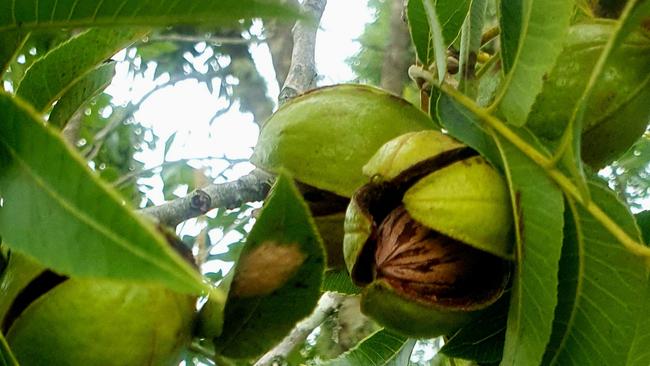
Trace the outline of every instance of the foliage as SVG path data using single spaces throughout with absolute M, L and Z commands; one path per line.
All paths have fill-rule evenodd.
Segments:
M 380 83 L 382 63 L 389 38 L 390 29 L 389 25 L 391 8 L 391 1 L 383 0 L 368 0 L 368 6 L 374 13 L 374 20 L 366 25 L 363 33 L 357 40 L 360 44 L 359 51 L 354 55 L 349 57 L 347 61 L 353 71 L 357 76 L 359 82 L 378 86 Z
M 299 321 L 313 311 L 323 290 L 354 295 L 363 291 L 342 268 L 326 268 L 326 254 L 302 185 L 278 167 L 276 183 L 258 215 L 256 204 L 233 210 L 221 208 L 197 220 L 202 232 L 182 238 L 202 268 L 198 270 L 169 246 L 170 237 L 133 209 L 150 205 L 142 177 L 162 177 L 165 199 L 173 199 L 180 188 L 200 188 L 210 179 L 225 180 L 225 172 L 241 161 L 214 156 L 226 166 L 219 172 L 196 160 L 164 161 L 161 166 L 147 169 L 134 156 L 146 149 L 162 145 L 166 156 L 175 142 L 175 135 L 162 142 L 134 118 L 139 106 L 154 92 L 184 80 L 196 80 L 226 104 L 213 120 L 237 105 L 261 123 L 275 107 L 251 55 L 250 44 L 262 42 L 256 17 L 296 20 L 300 13 L 284 2 L 258 0 L 158 2 L 154 5 L 135 0 L 118 2 L 0 0 L 0 73 L 5 88 L 0 94 L 0 276 L 12 251 L 23 253 L 66 278 L 161 286 L 203 299 L 193 340 L 178 356 L 191 363 L 247 364 L 275 346 Z M 590 102 L 614 100 L 596 86 L 609 79 L 631 39 L 643 59 L 650 59 L 647 26 L 650 13 L 649 0 L 610 1 L 532 0 L 500 1 L 409 0 L 405 9 L 415 53 L 410 74 L 423 98 L 421 107 L 445 132 L 480 153 L 506 180 L 514 229 L 512 235 L 515 255 L 507 294 L 466 326 L 452 332 L 434 362 L 453 362 L 455 358 L 500 365 L 647 365 L 650 360 L 650 249 L 641 235 L 650 232 L 646 213 L 634 218 L 629 208 L 641 209 L 650 189 L 649 140 L 623 123 L 613 127 L 640 139 L 633 145 L 606 133 L 598 135 L 597 147 L 583 129 L 591 125 Z M 300 340 L 286 360 L 311 364 L 354 365 L 408 365 L 417 341 L 361 319 L 347 343 L 338 340 L 346 320 L 340 309 L 324 318 L 318 338 Z M 370 0 L 376 19 L 360 37 L 361 51 L 348 60 L 363 83 L 379 84 L 389 27 L 390 0 Z M 579 23 L 599 24 L 598 15 L 613 18 L 598 48 L 595 63 L 562 80 L 552 80 L 553 72 L 572 51 L 564 45 L 571 27 Z M 579 85 L 559 108 L 568 112 L 559 133 L 550 138 L 529 125 L 531 110 L 539 115 L 553 112 L 538 108 L 540 95 L 554 82 Z M 137 101 L 121 105 L 104 92 L 115 72 L 114 54 L 127 66 L 132 80 L 152 74 L 158 85 Z M 619 152 L 631 148 L 598 175 L 580 159 L 588 148 Z M 17 365 L 11 350 L 13 333 L 0 332 L 0 365 Z M 616 90 L 630 90 L 624 101 L 648 91 L 647 81 L 634 80 Z M 231 262 L 235 270 L 208 272 L 205 262 Z M 623 111 L 644 126 L 650 117 L 647 110 Z M 337 155 L 320 174 L 337 170 Z M 298 143 L 290 147 L 303 157 L 304 148 Z M 216 254 L 219 239 L 230 246 Z

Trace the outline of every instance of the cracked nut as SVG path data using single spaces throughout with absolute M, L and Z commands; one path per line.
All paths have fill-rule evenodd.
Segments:
M 352 198 L 346 215 L 344 245 L 345 260 L 353 281 L 362 288 L 362 311 L 382 325 L 412 337 L 431 337 L 449 333 L 460 328 L 502 295 L 508 281 L 512 256 L 511 211 L 507 188 L 499 173 L 473 150 L 443 134 L 433 131 L 422 131 L 403 135 L 386 143 L 364 167 L 364 173 L 371 177 L 370 182 L 359 189 Z

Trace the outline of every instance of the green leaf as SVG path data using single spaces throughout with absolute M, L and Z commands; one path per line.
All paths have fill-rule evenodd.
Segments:
M 62 130 L 70 119 L 82 106 L 104 90 L 110 83 L 115 73 L 115 62 L 107 62 L 99 66 L 87 74 L 82 79 L 77 82 L 61 97 L 53 108 L 48 120 L 50 124 Z
M 463 24 L 461 35 L 459 59 L 459 74 L 460 80 L 458 89 L 462 91 L 464 94 L 474 98 L 478 92 L 478 82 L 475 71 L 477 56 L 481 46 L 482 33 L 487 7 L 487 0 L 473 0 L 468 14 Z
M 17 29 L 60 28 L 107 26 L 128 26 L 135 25 L 160 26 L 186 24 L 198 24 L 213 25 L 226 22 L 234 22 L 244 18 L 263 17 L 275 17 L 289 19 L 299 16 L 297 9 L 278 0 L 220 0 L 216 1 L 196 0 L 183 1 L 163 0 L 152 2 L 143 2 L 139 0 L 105 1 L 55 0 L 0 0 L 0 31 Z
M 316 230 L 308 208 L 291 179 L 285 174 L 281 172 L 248 238 L 234 270 L 234 277 L 231 285 L 225 310 L 225 319 L 222 335 L 214 341 L 217 352 L 232 358 L 247 358 L 259 355 L 281 340 L 295 325 L 300 320 L 310 314 L 318 302 L 325 264 L 325 257 L 323 244 Z
M 341 270 L 333 269 L 325 272 L 325 274 L 323 282 L 322 291 L 329 291 L 352 295 L 361 293 L 361 289 L 352 283 L 352 281 L 349 275 L 346 270 Z
M 445 49 L 443 53 L 446 64 L 446 47 L 453 43 L 459 33 L 470 6 L 471 1 L 465 0 L 458 1 L 442 0 L 409 0 L 407 5 L 406 10 L 411 38 L 414 45 L 418 59 L 424 66 L 428 66 L 434 62 L 434 46 L 433 42 L 439 42 L 437 46 L 441 50 Z M 432 5 L 437 16 L 436 20 L 437 26 L 430 26 L 430 21 L 429 14 L 425 7 Z M 432 35 L 431 29 L 435 29 L 438 33 Z M 439 37 L 435 41 L 433 37 Z
M 442 31 L 444 41 L 447 46 L 452 44 L 458 36 L 469 11 L 472 1 L 468 0 L 436 0 L 435 5 Z
M 33 104 L 36 110 L 43 112 L 50 107 L 53 102 L 59 98 L 70 88 L 98 65 L 111 57 L 120 50 L 128 46 L 137 40 L 141 39 L 149 31 L 128 29 L 91 29 L 76 36 L 58 46 L 34 63 L 26 72 L 16 91 L 17 95 Z
M 444 128 L 453 136 L 477 151 L 491 163 L 495 167 L 502 167 L 500 154 L 494 140 L 490 134 L 469 110 L 455 101 L 452 97 L 445 93 L 441 93 L 438 102 L 437 110 L 438 118 L 441 122 Z
M 475 361 L 479 363 L 498 363 L 502 358 L 506 329 L 506 323 L 509 305 L 509 299 L 510 293 L 506 292 L 499 301 L 483 312 L 480 317 L 450 336 L 440 351 L 449 357 L 467 359 Z
M 561 50 L 564 38 L 568 32 L 569 23 L 573 10 L 574 0 L 514 0 L 512 1 L 501 1 L 501 16 L 506 18 L 501 21 L 504 44 L 504 65 L 511 56 L 514 39 L 518 40 L 515 56 L 501 88 L 500 95 L 497 99 L 501 111 L 509 123 L 519 126 L 524 124 L 537 95 L 541 91 L 543 84 L 543 76 L 551 70 Z M 508 24 L 509 19 L 515 20 L 521 20 L 519 28 Z
M 116 193 L 89 171 L 86 164 L 60 137 L 57 132 L 47 126 L 27 103 L 1 91 L 0 97 L 0 187 L 4 203 L 0 212 L 0 230 L 4 243 L 10 248 L 28 255 L 56 271 L 71 276 L 135 281 L 163 285 L 180 292 L 201 293 L 206 289 L 198 272 L 169 246 L 161 234 L 124 204 Z
M 545 171 L 525 156 L 514 145 L 497 135 L 496 140 L 503 159 L 504 168 L 510 187 L 511 199 L 513 206 L 516 247 L 516 261 L 503 357 L 501 365 L 538 365 L 542 359 L 546 343 L 551 334 L 554 311 L 557 304 L 558 271 L 563 237 L 563 198 L 559 189 L 547 175 Z
M 416 340 L 407 338 L 387 330 L 380 330 L 360 342 L 357 346 L 335 358 L 318 364 L 320 366 L 365 366 L 369 365 L 378 366 L 398 366 L 407 365 Z
M 646 210 L 648 211 L 643 211 L 636 214 L 635 217 L 637 224 L 640 229 L 642 236 L 643 240 L 646 244 L 650 243 L 650 210 Z
M 500 49 L 501 57 L 504 73 L 508 74 L 512 68 L 516 58 L 520 38 L 522 33 L 523 11 L 524 3 L 528 0 L 510 0 L 506 1 L 499 1 L 499 17 L 498 17 L 500 29 Z
M 16 55 L 27 39 L 28 35 L 27 33 L 16 31 L 10 32 L 0 32 L 0 77 L 8 70 L 9 65 Z
M 436 6 L 433 4 L 433 0 L 422 0 L 427 18 L 429 27 L 431 32 L 435 64 L 438 72 L 438 82 L 441 84 L 447 71 L 447 66 L 446 62 L 447 58 L 447 47 L 445 43 L 443 32 Z
M 477 116 L 464 105 L 460 105 L 460 97 L 442 94 L 438 107 L 445 127 L 450 133 L 481 153 L 496 166 L 500 167 L 508 179 L 511 192 L 516 232 L 516 263 L 506 336 L 506 340 L 502 365 L 533 365 L 541 362 L 546 342 L 550 336 L 557 291 L 557 275 L 562 242 L 562 222 L 563 203 L 562 194 L 543 169 L 528 158 L 500 135 L 491 136 L 491 131 L 480 122 Z M 527 141 L 533 141 L 532 136 L 527 136 Z
M 19 366 L 9 347 L 3 334 L 0 331 L 0 366 Z
M 646 318 L 648 302 L 646 295 L 648 283 L 648 270 L 643 259 L 630 252 L 598 221 L 583 207 L 568 199 L 570 211 L 560 269 L 559 298 L 552 335 L 543 362 L 550 365 L 621 365 L 632 356 L 630 352 L 636 333 L 640 327 L 647 326 Z M 640 234 L 633 218 L 628 209 L 617 199 L 612 191 L 590 181 L 591 199 L 609 213 L 614 221 L 631 237 L 639 238 Z M 647 358 L 648 344 L 640 345 Z M 645 357 L 640 353 L 633 358 Z M 647 333 L 638 336 L 646 337 Z
M 420 63 L 427 67 L 433 62 L 433 47 L 431 38 L 431 34 L 426 14 L 423 3 L 423 0 L 409 0 L 406 9 L 406 13 L 408 20 L 408 24 L 412 42 L 415 47 L 416 55 Z
M 645 366 L 650 364 L 650 275 L 648 275 L 647 284 L 646 288 L 643 294 L 645 298 L 642 302 L 642 307 L 633 342 L 627 358 L 627 366 Z

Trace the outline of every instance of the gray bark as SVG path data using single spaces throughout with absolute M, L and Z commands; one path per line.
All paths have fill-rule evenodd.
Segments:
M 401 95 L 405 84 L 408 79 L 408 69 L 412 56 L 409 51 L 410 39 L 408 28 L 403 16 L 404 4 L 402 0 L 392 0 L 390 23 L 390 36 L 388 44 L 385 50 L 381 73 L 381 87 L 397 95 Z

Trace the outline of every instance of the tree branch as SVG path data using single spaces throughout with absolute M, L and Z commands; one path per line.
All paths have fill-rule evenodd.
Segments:
M 292 331 L 276 346 L 264 355 L 256 362 L 254 366 L 270 366 L 282 363 L 295 348 L 302 344 L 313 330 L 325 321 L 327 317 L 336 312 L 340 306 L 345 296 L 334 292 L 327 292 L 322 295 L 314 312 L 307 318 L 298 323 Z
M 166 203 L 159 206 L 150 207 L 140 210 L 141 213 L 154 217 L 161 223 L 173 227 L 188 219 L 202 215 L 215 208 L 236 208 L 247 202 L 251 202 L 264 200 L 273 182 L 274 178 L 266 172 L 259 170 L 254 171 L 236 181 L 210 185 L 192 192 L 186 196 Z
M 315 84 L 317 74 L 315 64 L 315 46 L 318 27 L 327 2 L 326 0 L 304 0 L 302 4 L 302 10 L 310 19 L 297 21 L 293 29 L 293 41 L 294 45 L 290 70 L 279 96 L 279 101 L 281 105 L 288 100 L 312 88 Z
M 247 202 L 263 201 L 273 182 L 274 177 L 258 169 L 236 181 L 211 185 L 194 191 L 185 197 L 171 201 L 159 206 L 151 207 L 140 210 L 141 213 L 151 216 L 163 224 L 174 226 L 186 220 L 202 215 L 215 208 L 236 208 Z M 279 97 L 280 104 L 308 90 L 314 86 L 316 77 L 315 56 L 315 47 L 317 28 L 328 0 L 304 0 L 302 6 L 303 12 L 309 15 L 312 20 L 303 20 L 297 21 L 293 29 L 294 48 L 292 54 L 292 60 L 291 67 Z

